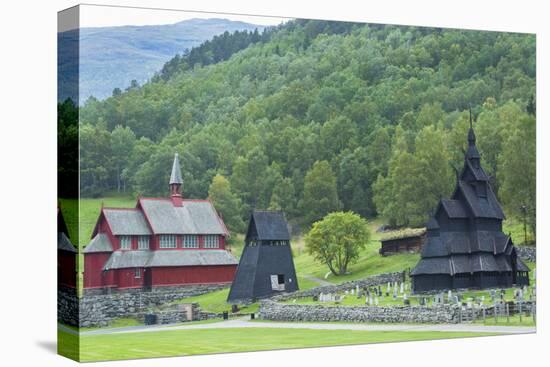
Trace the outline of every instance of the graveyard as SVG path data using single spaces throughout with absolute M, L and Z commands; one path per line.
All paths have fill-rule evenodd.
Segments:
M 326 306 L 378 306 L 382 307 L 395 306 L 420 306 L 433 307 L 445 304 L 454 304 L 466 307 L 484 307 L 491 306 L 497 303 L 520 302 L 533 302 L 536 298 L 536 289 L 532 287 L 495 289 L 487 290 L 466 290 L 441 292 L 433 294 L 410 294 L 410 282 L 395 283 L 384 286 L 367 288 L 359 288 L 337 293 L 322 293 L 318 296 L 294 298 L 284 301 L 285 303 L 302 304 L 320 304 Z

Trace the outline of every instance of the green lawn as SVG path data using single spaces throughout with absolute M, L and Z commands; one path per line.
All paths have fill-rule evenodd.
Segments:
M 175 330 L 152 332 L 80 336 L 80 361 L 88 362 L 92 361 L 175 356 L 282 349 L 375 343 L 405 341 L 412 341 L 494 335 L 487 333 L 438 332 L 404 331 L 361 331 L 339 330 L 284 329 L 274 328 L 236 328 L 232 329 L 211 329 Z M 73 347 L 78 344 L 76 336 L 62 331 L 58 331 L 60 343 L 59 349 L 62 354 L 75 356 L 74 349 L 70 351 L 69 346 Z
M 521 321 L 519 315 L 510 316 L 508 320 L 506 317 L 498 316 L 496 322 L 494 316 L 487 315 L 485 321 L 481 319 L 474 322 L 477 324 L 488 325 L 495 326 L 493 325 L 504 326 L 537 326 L 532 316 L 527 316 L 523 315 Z
M 221 290 L 212 292 L 197 296 L 185 298 L 172 302 L 172 304 L 187 303 L 199 303 L 201 310 L 208 312 L 217 313 L 221 313 L 225 311 L 231 311 L 231 305 L 226 302 L 230 288 L 226 288 Z M 258 310 L 258 303 L 254 303 L 246 306 L 240 306 L 240 310 L 239 313 L 256 313 Z

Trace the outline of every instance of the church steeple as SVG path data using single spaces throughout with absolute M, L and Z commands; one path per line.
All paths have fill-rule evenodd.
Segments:
M 470 108 L 470 127 L 468 133 L 468 147 L 465 158 L 471 161 L 475 168 L 479 168 L 480 155 L 478 149 L 477 151 L 476 143 L 476 139 L 473 127 L 472 114 Z
M 175 206 L 182 206 L 182 195 L 181 190 L 183 183 L 178 153 L 175 153 L 171 174 L 169 184 L 170 192 L 172 200 Z

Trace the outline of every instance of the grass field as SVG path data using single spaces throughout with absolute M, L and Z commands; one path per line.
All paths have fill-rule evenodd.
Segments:
M 236 352 L 345 345 L 406 341 L 428 340 L 493 335 L 486 333 L 395 331 L 363 331 L 341 330 L 282 329 L 274 328 L 236 328 L 232 329 L 211 329 L 177 330 L 152 332 L 80 336 L 80 361 L 87 362 L 105 360 L 113 360 L 191 355 Z M 78 345 L 77 336 L 59 330 L 59 339 L 65 343 L 59 345 L 61 354 L 74 356 L 79 354 L 73 348 Z
M 532 316 L 527 316 L 523 315 L 520 322 L 520 315 L 515 315 L 508 318 L 500 316 L 497 317 L 496 322 L 494 317 L 487 316 L 485 320 L 476 320 L 475 323 L 478 324 L 492 326 L 536 326 L 536 323 Z

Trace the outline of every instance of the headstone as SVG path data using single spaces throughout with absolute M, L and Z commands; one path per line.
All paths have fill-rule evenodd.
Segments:
M 401 282 L 400 287 L 400 294 L 403 294 L 404 292 L 404 284 L 405 283 Z
M 369 306 L 372 306 L 373 304 L 373 298 L 371 294 L 369 297 Z
M 389 281 L 387 284 L 387 286 L 386 293 L 389 294 L 391 290 L 391 286 Z
M 452 297 L 452 292 L 453 291 L 449 290 L 447 296 L 447 298 L 449 302 L 450 303 L 453 298 Z
M 350 295 L 355 295 L 355 290 L 353 289 L 351 289 L 350 293 L 352 294 Z

